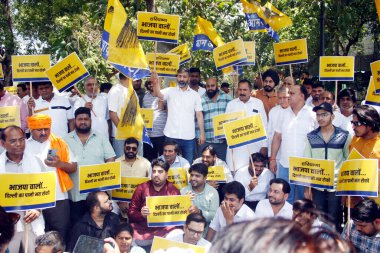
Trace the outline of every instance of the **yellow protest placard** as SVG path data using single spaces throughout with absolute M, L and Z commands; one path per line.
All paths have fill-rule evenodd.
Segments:
M 230 42 L 218 47 L 213 50 L 213 56 L 214 60 L 217 70 L 219 70 L 247 61 L 247 56 L 243 40 L 239 39 L 234 41 Z
M 180 57 L 180 65 L 184 64 L 189 61 L 190 61 L 191 57 L 191 55 L 188 47 L 186 43 L 184 43 L 174 48 L 167 53 L 171 53 L 178 54 Z
M 173 241 L 169 239 L 164 238 L 155 236 L 153 240 L 153 242 L 150 253 L 154 253 L 175 252 L 179 252 L 179 249 L 182 249 L 187 250 L 186 253 L 206 253 L 206 248 L 204 247 L 199 246 L 191 244 L 181 242 Z
M 308 58 L 307 43 L 306 39 L 298 39 L 300 40 L 287 41 L 289 42 L 274 43 L 274 47 L 275 61 L 276 65 L 280 66 L 283 65 L 288 65 L 293 64 L 304 63 L 308 62 Z
M 49 80 L 45 72 L 46 70 L 50 68 L 50 55 L 12 55 L 12 78 L 14 82 L 30 82 L 47 81 Z
M 222 166 L 209 166 L 208 169 L 207 180 L 210 181 L 226 182 L 226 176 L 224 171 L 224 167 Z
M 147 130 L 152 130 L 153 128 L 153 116 L 154 114 L 153 109 L 146 108 L 142 108 L 141 107 L 140 112 L 144 121 L 145 126 Z
M 79 167 L 79 189 L 81 194 L 95 191 L 99 190 L 103 190 L 118 189 L 121 187 L 121 171 L 120 162 L 112 162 L 108 163 L 93 165 L 87 165 Z
M 380 93 L 377 94 L 375 90 L 375 84 L 372 76 L 371 76 L 369 85 L 367 91 L 366 97 L 365 100 L 365 104 L 369 105 L 380 106 Z
M 355 56 L 320 56 L 319 73 L 319 81 L 354 81 L 355 60 Z
M 4 87 L 5 90 L 9 92 L 9 93 L 13 95 L 17 95 L 17 86 L 8 86 Z
M 177 226 L 185 224 L 185 221 L 188 214 L 188 210 L 192 204 L 190 199 L 190 195 L 174 195 L 170 196 L 162 196 L 146 197 L 146 204 L 150 212 L 147 218 L 148 226 L 149 227 Z
M 337 196 L 357 196 L 378 197 L 378 163 L 377 159 L 355 159 L 353 160 L 347 160 L 343 162 L 339 173 L 337 186 L 336 193 Z
M 69 55 L 62 60 L 46 71 L 46 74 L 52 83 L 57 89 L 60 92 L 64 91 L 70 88 L 83 79 L 90 75 L 89 74 L 86 68 L 81 61 L 77 54 L 74 52 Z
M 8 126 L 12 125 L 21 126 L 20 115 L 20 108 L 16 106 L 8 106 L 4 107 L 0 107 L 0 129 L 2 129 Z
M 334 189 L 334 160 L 327 160 L 307 158 L 295 157 L 290 157 L 289 160 L 290 164 L 289 171 L 289 175 L 290 183 L 298 185 L 308 186 L 313 187 L 327 189 Z
M 258 114 L 230 122 L 224 123 L 223 126 L 227 142 L 228 148 L 235 148 L 266 139 L 266 132 L 260 114 Z
M 243 118 L 246 114 L 245 111 L 241 111 L 237 112 L 227 113 L 217 115 L 213 117 L 213 124 L 214 134 L 214 138 L 218 139 L 222 139 L 225 138 L 223 126 L 224 123 L 232 121 Z
M 365 159 L 365 157 L 358 152 L 354 147 L 349 154 L 349 157 L 348 155 L 347 160 L 361 159 Z
M 177 75 L 177 71 L 179 68 L 180 56 L 176 54 L 169 54 L 157 53 L 156 56 L 156 71 L 158 76 L 161 77 L 176 77 Z M 146 56 L 149 66 L 150 70 L 154 70 L 154 53 L 148 53 Z
M 247 56 L 247 60 L 244 62 L 237 64 L 238 65 L 244 66 L 249 65 L 255 65 L 255 42 L 253 41 L 244 41 L 244 44 Z
M 0 80 L 4 80 L 4 78 L 3 67 L 1 63 L 0 64 Z
M 184 168 L 170 168 L 168 172 L 168 181 L 173 183 L 176 188 L 180 190 L 185 187 L 186 187 L 188 183 L 187 176 L 187 170 Z
M 7 211 L 17 211 L 55 207 L 56 195 L 56 172 L 44 172 L 42 173 L 30 173 L 0 174 L 0 205 Z
M 112 198 L 113 200 L 122 201 L 130 201 L 136 188 L 139 184 L 141 184 L 150 180 L 150 178 L 144 177 L 140 178 L 128 177 L 121 177 L 121 187 L 120 189 L 116 189 L 112 191 Z
M 179 31 L 180 23 L 180 16 L 176 15 L 172 15 L 159 13 L 145 12 L 138 12 L 137 15 L 138 24 L 137 25 L 137 35 L 139 39 L 177 44 L 178 44 Z
M 375 93 L 378 94 L 380 93 L 380 60 L 378 61 L 372 62 L 370 65 L 373 78 L 375 89 Z

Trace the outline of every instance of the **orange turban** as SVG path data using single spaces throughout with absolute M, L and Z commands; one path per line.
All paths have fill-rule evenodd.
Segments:
M 32 116 L 29 116 L 27 119 L 28 126 L 30 130 L 40 129 L 47 128 L 51 128 L 52 119 L 51 118 L 49 115 L 40 114 L 36 114 Z

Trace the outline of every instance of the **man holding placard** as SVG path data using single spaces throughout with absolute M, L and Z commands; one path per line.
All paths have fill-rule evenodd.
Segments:
M 77 163 L 75 157 L 64 140 L 51 133 L 52 119 L 49 115 L 37 114 L 36 115 L 28 117 L 28 126 L 31 132 L 31 136 L 27 141 L 27 150 L 41 159 L 45 163 L 44 170 L 47 171 L 52 171 L 57 174 L 56 193 L 56 206 L 52 208 L 43 211 L 43 215 L 45 220 L 46 231 L 58 231 L 65 240 L 70 226 L 70 204 L 68 198 L 68 191 L 73 187 L 73 183 L 68 175 L 77 171 Z
M 267 117 L 264 106 L 261 100 L 251 97 L 252 85 L 250 81 L 246 79 L 241 79 L 238 84 L 238 89 L 237 93 L 238 97 L 229 102 L 226 109 L 226 113 L 235 112 L 244 110 L 246 112 L 246 116 L 251 116 L 256 114 L 260 114 L 265 129 L 267 129 Z M 227 154 L 226 161 L 229 167 L 233 171 L 237 171 L 244 166 L 248 166 L 249 162 L 249 155 L 253 153 L 259 152 L 267 156 L 267 140 L 262 140 L 264 141 L 255 142 L 251 144 L 240 147 L 234 148 L 232 152 L 231 149 L 227 149 Z
M 188 84 L 189 80 L 189 70 L 181 67 L 177 72 L 177 87 L 169 87 L 161 91 L 159 82 L 156 74 L 152 74 L 152 78 L 154 93 L 158 98 L 167 101 L 168 111 L 168 118 L 165 126 L 164 133 L 167 139 L 176 141 L 181 148 L 184 158 L 190 162 L 193 162 L 195 151 L 195 123 L 194 119 L 196 116 L 200 131 L 200 137 L 198 141 L 199 145 L 204 143 L 205 139 L 204 122 L 202 110 L 201 98 L 198 93 L 191 89 Z
M 148 215 L 155 210 L 150 210 L 146 205 L 146 198 L 154 196 L 181 195 L 180 194 L 179 190 L 171 183 L 167 181 L 170 165 L 162 160 L 157 160 L 152 161 L 152 175 L 149 181 L 139 185 L 134 192 L 128 212 L 128 216 L 131 224 L 134 230 L 134 236 L 136 244 L 140 246 L 148 246 L 152 244 L 154 236 L 160 236 L 162 237 L 175 228 L 174 226 L 158 227 L 148 227 L 147 220 Z
M 376 109 L 370 106 L 366 105 L 362 105 L 357 107 L 353 110 L 353 118 L 351 122 L 355 134 L 349 147 L 350 151 L 355 148 L 360 154 L 366 158 L 378 159 L 378 168 L 380 168 L 380 118 L 379 114 Z M 380 196 L 374 199 L 379 204 L 380 202 Z M 378 185 L 380 192 L 380 181 Z
M 44 82 L 34 83 L 34 85 L 38 85 L 38 91 L 40 95 L 40 99 L 35 100 L 31 97 L 28 102 L 29 114 L 30 116 L 33 115 L 33 109 L 35 114 L 41 114 L 51 115 L 52 120 L 51 132 L 59 137 L 64 138 L 68 133 L 74 129 L 74 122 L 72 108 L 70 103 L 68 99 L 63 96 L 59 96 L 53 92 L 53 86 L 51 82 L 48 81 Z
M 245 188 L 246 195 L 245 196 L 245 204 L 250 207 L 254 212 L 259 201 L 265 199 L 269 189 L 269 181 L 275 177 L 272 172 L 266 168 L 267 158 L 260 153 L 255 153 L 251 155 L 253 163 L 254 164 L 250 163 L 249 166 L 243 168 L 238 171 L 235 176 L 235 180 L 241 183 Z
M 305 101 L 307 96 L 307 89 L 303 86 L 295 85 L 289 90 L 290 98 L 289 103 L 290 105 L 281 116 L 281 121 L 283 123 L 276 128 L 273 138 L 271 150 L 270 165 L 270 170 L 274 173 L 279 169 L 279 177 L 289 182 L 289 157 L 293 156 L 300 157 L 304 154 L 306 135 L 317 127 L 315 116 L 309 106 L 305 105 Z M 299 199 L 303 198 L 304 194 L 304 187 L 292 184 L 291 185 L 291 191 L 288 200 L 292 204 L 296 197 Z M 281 147 L 281 154 L 278 166 L 276 161 L 277 154 Z
M 318 209 L 323 212 L 331 215 L 335 224 L 336 229 L 340 229 L 342 218 L 342 214 L 341 197 L 335 195 L 335 191 L 338 178 L 338 174 L 343 161 L 347 159 L 349 152 L 348 148 L 351 141 L 351 138 L 349 132 L 333 125 L 334 114 L 332 104 L 325 102 L 313 108 L 314 113 L 315 112 L 319 127 L 307 134 L 307 140 L 304 155 L 304 157 L 308 157 L 317 159 L 334 160 L 335 162 L 334 175 L 334 189 L 332 190 L 313 188 L 311 190 L 312 196 L 307 196 L 314 201 Z M 305 195 L 308 195 L 308 189 L 305 189 Z
M 9 173 L 32 173 L 41 172 L 44 166 L 41 160 L 29 153 L 25 151 L 25 133 L 19 126 L 8 126 L 1 132 L 1 145 L 6 149 L 0 156 L 0 174 Z M 28 252 L 33 252 L 35 247 L 34 245 L 34 241 L 37 236 L 44 233 L 45 226 L 43 217 L 41 214 L 41 210 L 37 209 L 33 209 L 23 212 L 19 212 L 21 219 L 15 226 L 15 234 L 9 245 L 10 252 L 18 252 L 22 241 L 24 248 L 28 247 Z M 27 246 L 25 241 L 26 237 L 25 233 L 28 233 L 29 242 Z

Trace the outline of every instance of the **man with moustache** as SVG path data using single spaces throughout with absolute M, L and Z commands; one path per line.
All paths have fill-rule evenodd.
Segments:
M 263 102 L 266 114 L 268 115 L 270 110 L 278 104 L 278 97 L 275 88 L 279 83 L 280 81 L 278 74 L 275 70 L 269 69 L 268 70 L 264 72 L 262 77 L 263 79 L 263 89 L 257 91 L 255 97 Z
M 355 107 L 357 100 L 355 91 L 353 89 L 347 88 L 348 89 L 344 89 L 339 92 L 337 98 L 337 104 L 339 108 L 341 113 L 350 121 L 352 121 L 353 115 L 353 111 Z
M 319 105 L 320 103 L 320 98 L 321 94 L 325 91 L 325 87 L 324 87 L 323 83 L 319 82 L 312 84 L 312 89 L 311 94 L 312 100 L 309 100 L 306 104 L 312 108 Z
M 189 87 L 198 93 L 201 97 L 205 94 L 206 90 L 206 89 L 202 87 L 201 82 L 201 72 L 199 68 L 195 67 L 191 67 L 189 71 L 190 75 L 190 80 Z
M 152 74 L 151 79 L 153 85 L 154 95 L 160 99 L 167 101 L 168 112 L 168 116 L 164 131 L 167 140 L 172 140 L 178 143 L 183 153 L 183 157 L 190 162 L 193 162 L 195 151 L 195 117 L 197 120 L 200 131 L 200 136 L 198 140 L 199 145 L 203 144 L 205 140 L 204 123 L 202 109 L 201 98 L 198 93 L 191 89 L 188 84 L 189 80 L 189 71 L 185 68 L 180 68 L 177 72 L 177 87 L 169 87 L 161 91 L 156 72 Z
M 162 237 L 175 228 L 174 226 L 158 227 L 148 227 L 147 222 L 147 217 L 151 211 L 146 205 L 146 197 L 159 196 L 180 195 L 179 191 L 172 183 L 167 180 L 170 166 L 167 162 L 159 159 L 152 160 L 152 171 L 151 180 L 138 185 L 133 195 L 128 213 L 129 220 L 134 230 L 134 240 L 138 246 L 148 246 L 152 244 L 154 236 L 158 236 Z
M 228 103 L 232 100 L 232 97 L 228 95 L 219 89 L 218 79 L 214 77 L 206 79 L 206 93 L 202 97 L 202 104 L 204 120 L 204 124 L 206 139 L 206 143 L 199 145 L 199 149 L 198 153 L 200 154 L 202 149 L 207 146 L 212 145 L 214 149 L 218 156 L 224 161 L 226 157 L 226 151 L 227 145 L 225 139 L 216 139 L 214 136 L 213 117 L 225 113 L 226 108 Z
M 154 159 L 163 154 L 163 145 L 165 141 L 165 137 L 163 133 L 167 118 L 167 111 L 166 104 L 161 100 L 157 97 L 154 96 L 152 82 L 148 80 L 145 83 L 145 87 L 147 90 L 143 99 L 143 108 L 153 109 L 153 126 L 152 130 L 147 130 L 148 135 L 153 145 L 153 147 L 146 143 L 143 143 L 143 151 L 144 157 L 150 161 Z
M 79 166 L 85 165 L 100 164 L 115 161 L 115 153 L 109 141 L 107 136 L 102 135 L 92 130 L 91 126 L 91 109 L 84 107 L 79 107 L 75 112 L 75 130 L 71 132 L 66 136 L 65 140 L 74 154 Z M 70 175 L 74 185 L 73 189 L 69 191 L 69 195 L 71 212 L 71 222 L 73 225 L 86 213 L 86 198 L 87 194 L 79 194 L 79 170 Z
M 64 239 L 66 239 L 70 223 L 70 206 L 68 198 L 68 191 L 73 187 L 73 183 L 68 175 L 77 172 L 77 162 L 67 143 L 62 139 L 51 133 L 52 119 L 50 116 L 46 115 L 36 114 L 36 115 L 28 117 L 28 126 L 31 132 L 31 137 L 27 140 L 26 145 L 27 151 L 34 155 L 35 155 L 43 161 L 45 165 L 43 169 L 45 171 L 52 171 L 57 174 L 56 191 L 56 204 L 54 208 L 44 209 L 42 212 L 45 222 L 45 231 L 58 231 Z M 48 152 L 54 150 L 55 154 Z
M 241 79 L 238 84 L 238 92 L 237 90 L 238 98 L 234 99 L 227 104 L 226 113 L 244 111 L 246 112 L 246 116 L 251 116 L 256 114 L 260 115 L 265 129 L 267 129 L 267 115 L 262 101 L 258 99 L 251 96 L 252 89 L 252 85 L 250 81 L 246 79 Z M 228 166 L 234 173 L 244 166 L 248 166 L 249 162 L 249 156 L 253 153 L 259 152 L 267 156 L 267 140 L 257 142 L 241 147 L 234 148 L 232 158 L 232 153 L 231 149 L 227 149 L 227 153 L 226 160 Z

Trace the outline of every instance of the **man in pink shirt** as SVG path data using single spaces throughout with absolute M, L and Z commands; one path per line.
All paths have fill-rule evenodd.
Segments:
M 27 128 L 27 124 L 26 120 L 27 116 L 27 108 L 25 104 L 23 102 L 18 96 L 10 94 L 9 92 L 4 89 L 4 85 L 0 83 L 0 107 L 14 106 L 19 107 L 20 111 L 20 116 L 21 128 L 25 131 Z

